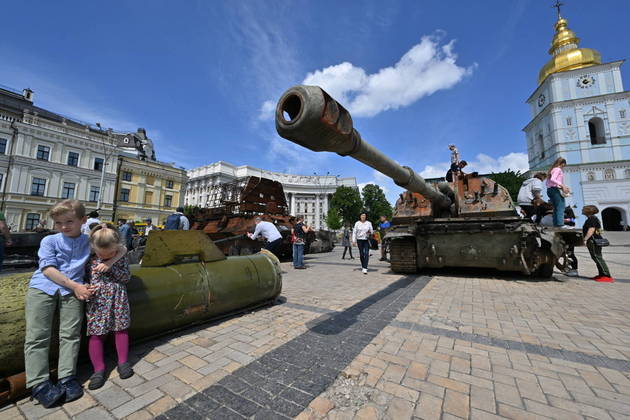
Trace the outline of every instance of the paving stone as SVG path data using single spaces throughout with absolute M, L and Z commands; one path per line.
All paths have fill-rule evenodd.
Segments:
M 122 405 L 112 410 L 112 414 L 116 417 L 120 418 L 125 417 L 147 406 L 157 400 L 164 395 L 160 390 L 153 390 Z
M 112 410 L 121 405 L 131 400 L 132 396 L 124 390 L 116 385 L 113 385 L 109 387 L 98 392 L 94 392 L 92 395 L 98 402 L 102 406 L 108 410 Z
M 319 397 L 313 399 L 309 405 L 309 407 L 313 409 L 317 414 L 321 416 L 325 416 L 328 412 L 334 408 L 334 403 L 328 399 Z
M 63 404 L 63 409 L 71 416 L 75 416 L 88 409 L 96 405 L 97 401 L 86 391 L 83 396 L 77 400 L 67 403 Z M 2 417 L 2 413 L 0 411 L 0 417 Z
M 470 385 L 468 384 L 457 381 L 443 377 L 434 375 L 429 375 L 428 380 L 430 382 L 445 388 L 453 390 L 459 392 L 464 393 L 468 393 L 470 389 Z
M 147 406 L 147 410 L 153 415 L 156 416 L 161 414 L 167 411 L 177 405 L 177 401 L 168 395 L 166 395 Z
M 449 413 L 462 418 L 468 418 L 469 414 L 470 405 L 469 404 L 469 395 L 451 390 L 447 388 L 444 401 L 443 408 L 446 413 Z
M 394 420 L 405 419 L 411 418 L 415 408 L 415 404 L 406 400 L 398 398 L 393 398 L 390 402 L 385 415 L 385 418 Z
M 115 418 L 111 414 L 102 407 L 97 406 L 84 411 L 75 417 L 78 420 L 109 420 Z
M 497 385 L 494 390 L 495 394 L 495 397 L 498 402 L 502 402 L 519 408 L 523 408 L 521 396 L 517 388 L 513 386 L 505 385 Z
M 414 416 L 422 419 L 431 420 L 436 419 L 440 419 L 442 410 L 443 399 L 434 396 L 427 393 L 421 393 L 421 394 L 414 412 Z
M 496 413 L 496 403 L 494 393 L 493 391 L 486 388 L 480 387 L 473 385 L 471 387 L 470 400 L 472 408 L 477 408 L 486 412 L 492 413 Z
M 149 420 L 153 419 L 154 416 L 149 412 L 148 411 L 143 409 L 135 412 L 126 417 L 125 416 L 125 420 Z
M 524 399 L 525 406 L 528 412 L 529 412 L 550 417 L 557 419 L 570 420 L 583 420 L 583 417 L 580 415 L 566 410 L 560 409 L 535 401 Z

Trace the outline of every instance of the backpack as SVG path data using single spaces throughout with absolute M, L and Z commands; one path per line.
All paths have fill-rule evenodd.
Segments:
M 167 230 L 178 230 L 180 225 L 180 222 L 181 214 L 175 213 L 168 216 L 165 222 L 165 226 L 164 229 Z

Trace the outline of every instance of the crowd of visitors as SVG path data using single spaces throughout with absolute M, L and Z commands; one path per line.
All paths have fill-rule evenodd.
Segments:
M 576 217 L 571 207 L 566 205 L 566 197 L 570 196 L 571 191 L 565 182 L 563 169 L 567 164 L 566 160 L 560 157 L 554 161 L 548 172 L 536 172 L 532 178 L 525 180 L 518 191 L 517 203 L 521 210 L 522 216 L 544 226 L 557 228 L 570 229 L 574 228 Z M 596 206 L 587 205 L 583 207 L 582 212 L 587 218 L 582 228 L 585 242 L 590 254 L 598 269 L 598 275 L 592 279 L 599 282 L 614 282 L 602 255 L 602 247 L 608 244 L 601 235 L 601 223 L 595 215 L 600 211 Z M 578 261 L 572 246 L 567 250 L 566 275 L 574 277 L 578 276 Z M 542 197 L 543 182 L 545 182 L 549 202 L 545 202 Z

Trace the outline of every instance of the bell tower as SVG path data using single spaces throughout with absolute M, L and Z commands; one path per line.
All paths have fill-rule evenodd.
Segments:
M 579 206 L 592 203 L 604 211 L 607 207 L 614 208 L 624 222 L 629 222 L 630 206 L 630 92 L 623 89 L 621 69 L 624 60 L 603 62 L 599 52 L 590 48 L 580 48 L 580 38 L 570 29 L 568 20 L 561 16 L 560 3 L 556 1 L 558 12 L 549 53 L 551 57 L 539 72 L 536 89 L 527 100 L 531 115 L 531 120 L 524 130 L 526 136 L 530 169 L 535 171 L 548 169 L 553 161 L 559 157 L 566 158 L 568 165 L 565 172 L 573 193 L 569 203 Z M 620 221 L 607 223 L 603 215 L 605 228 L 619 227 L 610 225 Z

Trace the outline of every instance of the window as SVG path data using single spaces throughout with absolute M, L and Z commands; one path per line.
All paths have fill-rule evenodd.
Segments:
M 122 180 L 125 181 L 131 181 L 132 179 L 132 173 L 128 171 L 123 171 L 122 176 Z
M 130 189 L 124 188 L 123 187 L 120 191 L 120 201 L 127 202 L 129 201 Z
M 8 141 L 8 140 L 4 138 L 0 138 L 0 154 L 6 154 L 6 148 Z
M 38 145 L 38 147 L 36 157 L 37 160 L 41 160 L 48 161 L 49 159 L 50 151 L 50 147 L 41 145 Z
M 34 230 L 37 226 L 39 223 L 40 219 L 40 215 L 36 213 L 28 213 L 26 219 L 25 230 L 30 231 Z
M 626 179 L 630 179 L 630 169 L 626 169 L 624 172 L 624 174 Z M 1 179 L 2 179 L 0 175 L 0 186 L 1 184 Z
M 609 168 L 604 171 L 604 179 L 607 180 L 614 180 L 615 178 L 615 174 L 613 169 Z
M 587 175 L 587 181 L 595 181 L 595 173 L 593 172 L 588 172 Z
M 146 193 L 145 191 L 144 202 L 146 204 L 152 204 L 153 202 L 153 192 L 149 191 L 147 191 Z
M 2 188 L 2 183 L 4 175 L 5 174 L 0 173 L 0 188 Z
M 627 110 L 623 109 L 619 111 L 619 114 L 621 119 L 625 119 L 626 117 L 626 111 Z
M 69 152 L 68 154 L 67 161 L 67 165 L 76 167 L 78 166 L 79 158 L 79 153 L 75 152 Z
M 98 171 L 102 171 L 103 169 L 104 163 L 104 159 L 102 158 L 95 158 L 94 161 L 94 170 Z
M 541 159 L 545 157 L 544 143 L 543 136 L 542 134 L 538 134 L 537 139 L 537 145 L 539 150 L 539 154 Z
M 572 119 L 571 117 L 567 117 L 566 120 L 566 125 L 568 126 L 572 126 Z
M 44 196 L 46 181 L 46 180 L 47 179 L 34 177 L 32 181 L 31 194 L 31 195 L 36 196 Z
M 172 195 L 165 195 L 164 204 L 165 207 L 172 207 Z
M 97 202 L 99 198 L 100 188 L 97 186 L 92 186 L 90 187 L 89 196 L 89 201 L 93 202 Z
M 598 117 L 593 117 L 588 122 L 588 126 L 591 143 L 592 145 L 596 145 L 605 144 L 606 142 L 604 126 L 604 123 L 602 119 Z
M 172 189 L 174 185 L 174 182 L 171 180 L 167 180 L 166 184 L 166 188 Z
M 64 182 L 63 185 L 61 198 L 64 199 L 73 199 L 75 194 L 75 191 L 76 183 Z

